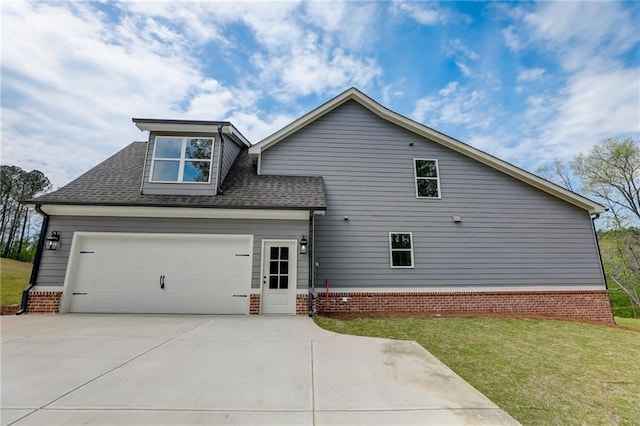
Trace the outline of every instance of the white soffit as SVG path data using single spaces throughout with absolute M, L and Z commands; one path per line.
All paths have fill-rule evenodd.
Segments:
M 309 220 L 309 210 L 250 209 L 197 208 L 167 207 L 125 206 L 94 206 L 45 204 L 40 207 L 48 215 L 67 216 L 135 217 L 194 218 L 223 219 L 268 219 L 291 220 Z

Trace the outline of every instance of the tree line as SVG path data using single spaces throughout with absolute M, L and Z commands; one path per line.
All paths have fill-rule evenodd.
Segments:
M 1 203 L 0 228 L 0 257 L 29 262 L 33 261 L 38 241 L 38 231 L 40 220 L 39 215 L 34 216 L 33 208 L 20 203 L 21 200 L 29 199 L 51 188 L 50 180 L 39 170 L 26 171 L 19 167 L 10 165 L 0 165 L 0 199 Z

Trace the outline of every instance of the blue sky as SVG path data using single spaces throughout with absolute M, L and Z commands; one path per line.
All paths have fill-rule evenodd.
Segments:
M 131 142 L 147 137 L 133 126 L 131 117 L 229 120 L 254 143 L 353 85 L 391 109 L 531 171 L 554 158 L 567 159 L 607 137 L 640 136 L 640 3 L 634 2 L 354 2 L 27 2 L 11 1 L 2 3 L 2 163 L 43 171 L 58 188 Z

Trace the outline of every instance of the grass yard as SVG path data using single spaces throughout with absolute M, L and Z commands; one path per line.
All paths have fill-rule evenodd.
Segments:
M 615 317 L 615 320 L 618 325 L 634 328 L 639 329 L 640 331 L 640 318 L 631 318 Z
M 318 317 L 315 321 L 322 327 L 339 333 L 415 340 L 520 422 L 525 425 L 638 425 L 640 420 L 640 333 L 603 326 L 565 321 L 516 319 L 468 318 L 403 319 L 362 319 L 346 320 Z
M 28 283 L 32 268 L 32 264 L 3 258 L 0 258 L 0 305 L 4 305 L 19 304 L 21 300 L 21 296 L 22 292 Z

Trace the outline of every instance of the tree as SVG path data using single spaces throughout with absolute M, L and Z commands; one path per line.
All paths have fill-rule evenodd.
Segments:
M 0 200 L 2 204 L 0 216 L 0 256 L 14 259 L 31 260 L 30 258 L 25 259 L 27 253 L 33 253 L 30 241 L 30 229 L 32 209 L 20 203 L 21 200 L 29 199 L 51 187 L 49 180 L 41 171 L 35 170 L 27 172 L 17 166 L 5 165 L 0 165 Z
M 571 168 L 569 164 L 559 159 L 554 159 L 551 163 L 544 165 L 536 170 L 536 174 L 537 174 L 547 180 L 557 184 L 571 191 L 575 192 Z
M 581 190 L 585 193 L 599 198 L 606 204 L 616 221 L 623 221 L 640 222 L 640 144 L 632 138 L 620 139 L 609 138 L 596 145 L 586 154 L 579 153 L 570 164 L 572 170 L 582 181 Z

